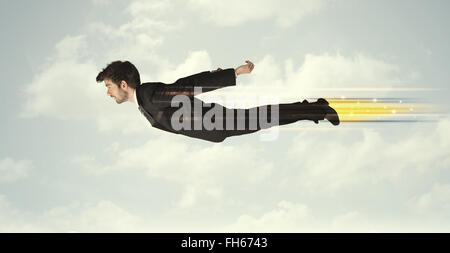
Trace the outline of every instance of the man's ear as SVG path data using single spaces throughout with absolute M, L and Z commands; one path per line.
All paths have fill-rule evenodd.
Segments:
M 124 89 L 126 89 L 128 86 L 127 82 L 123 80 L 120 82 L 120 87 Z

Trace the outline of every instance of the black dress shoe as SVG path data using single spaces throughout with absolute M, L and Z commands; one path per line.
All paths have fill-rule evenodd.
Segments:
M 322 105 L 323 105 L 323 109 L 324 109 L 326 114 L 325 117 L 328 121 L 334 125 L 339 125 L 340 121 L 337 113 L 334 109 L 330 107 L 328 101 L 322 98 L 319 98 L 316 103 Z
M 323 120 L 326 119 L 334 125 L 338 125 L 340 123 L 339 118 L 336 111 L 332 108 L 329 105 L 328 101 L 322 98 L 319 98 L 316 102 L 312 103 L 310 103 L 306 100 L 301 101 L 303 102 L 297 102 L 293 104 L 295 104 L 305 106 L 303 110 L 310 112 L 302 115 L 306 119 L 311 120 L 317 124 L 319 123 L 319 120 Z M 309 115 L 307 116 L 304 115 Z
M 340 121 L 337 113 L 334 109 L 329 106 L 327 106 L 326 109 L 326 114 L 325 118 L 334 125 L 339 125 L 340 123 Z

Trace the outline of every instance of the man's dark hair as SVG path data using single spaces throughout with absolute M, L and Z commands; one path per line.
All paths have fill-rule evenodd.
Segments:
M 97 76 L 96 79 L 97 82 L 101 82 L 108 78 L 118 85 L 119 85 L 122 80 L 126 81 L 130 87 L 135 89 L 140 84 L 140 77 L 139 73 L 137 69 L 131 62 L 127 61 L 121 62 L 123 61 L 114 61 L 106 66 Z

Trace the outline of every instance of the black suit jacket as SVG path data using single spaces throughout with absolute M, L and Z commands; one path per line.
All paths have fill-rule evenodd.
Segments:
M 202 126 L 202 130 L 184 130 L 186 129 L 176 130 L 172 128 L 171 121 L 172 114 L 180 108 L 172 107 L 171 102 L 173 97 L 180 94 L 186 95 L 190 98 L 192 111 L 194 108 L 194 102 L 201 102 L 203 115 L 213 106 L 222 106 L 214 103 L 206 103 L 194 97 L 194 87 L 201 87 L 203 92 L 211 91 L 219 88 L 236 85 L 236 77 L 234 68 L 227 69 L 215 72 L 206 71 L 179 79 L 175 83 L 169 84 L 158 82 L 150 82 L 144 83 L 136 87 L 136 96 L 140 111 L 146 117 L 153 127 L 166 131 L 214 142 L 222 142 L 226 137 L 224 131 L 213 131 L 205 130 Z

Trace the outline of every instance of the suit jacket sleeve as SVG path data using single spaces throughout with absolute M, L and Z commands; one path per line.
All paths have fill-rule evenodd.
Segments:
M 206 92 L 214 90 L 219 88 L 231 86 L 236 86 L 236 77 L 235 72 L 233 68 L 229 68 L 227 69 L 215 72 L 206 71 L 196 74 L 178 79 L 175 83 L 171 84 L 163 85 L 156 87 L 153 96 L 153 102 L 158 104 L 163 103 L 170 103 L 172 98 L 177 95 L 185 95 L 192 96 L 200 93 L 194 93 L 194 91 L 200 91 L 193 89 L 196 87 L 201 88 L 201 92 Z

